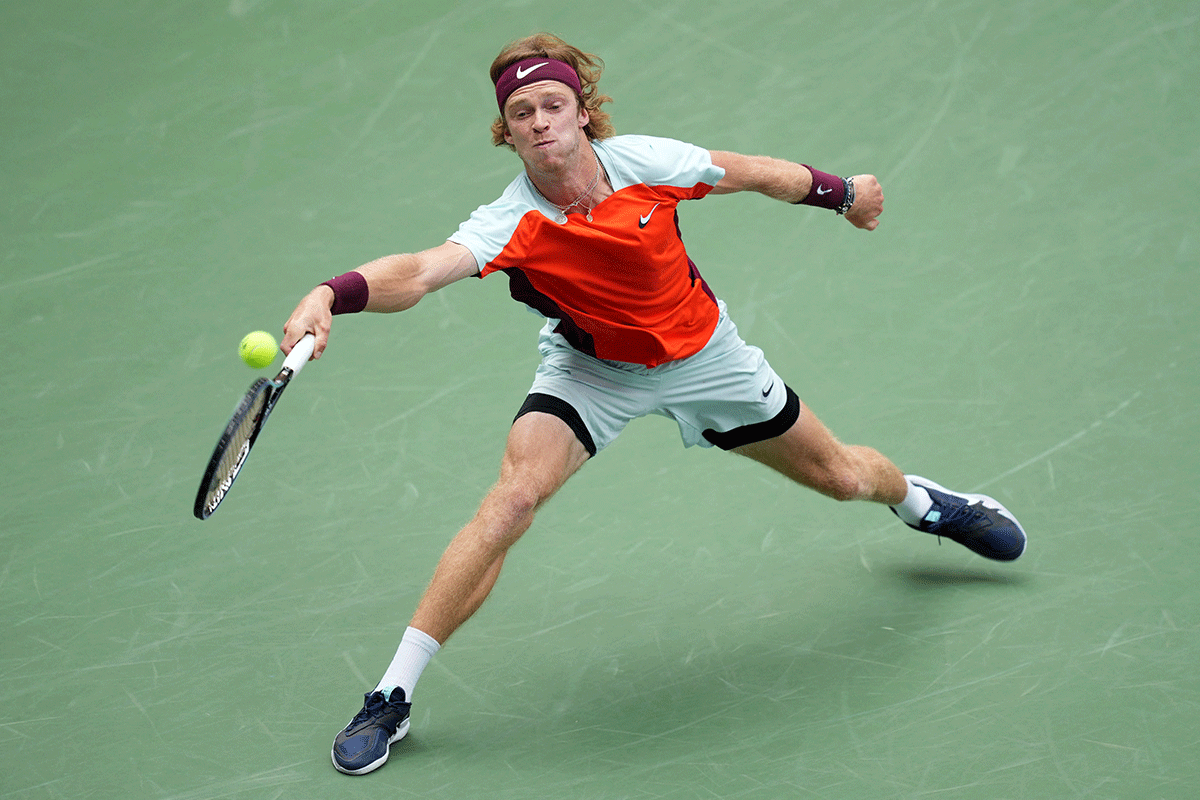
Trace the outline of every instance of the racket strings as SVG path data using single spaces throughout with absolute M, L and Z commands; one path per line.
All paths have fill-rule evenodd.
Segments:
M 218 473 L 222 478 L 237 468 L 244 459 L 246 450 L 256 430 L 269 396 L 268 392 L 262 392 L 255 398 L 255 402 L 242 419 L 232 435 L 229 446 L 223 456 Z
M 256 392 L 252 401 L 236 421 L 229 433 L 216 468 L 213 472 L 205 494 L 205 510 L 210 514 L 221 501 L 236 477 L 249 452 L 271 395 L 270 390 Z
M 194 516 L 202 520 L 208 518 L 221 503 L 241 469 L 262 428 L 284 389 L 312 354 L 315 338 L 309 333 L 297 345 L 289 355 L 277 376 L 272 380 L 260 378 L 254 382 L 234 411 L 213 452 L 199 487 L 193 509 Z

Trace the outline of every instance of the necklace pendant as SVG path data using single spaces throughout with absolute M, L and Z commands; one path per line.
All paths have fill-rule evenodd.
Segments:
M 586 219 L 588 222 L 592 222 L 593 218 L 590 210 L 589 210 L 586 215 Z
M 561 225 L 567 223 L 567 218 L 566 214 L 560 211 L 555 218 L 556 223 Z

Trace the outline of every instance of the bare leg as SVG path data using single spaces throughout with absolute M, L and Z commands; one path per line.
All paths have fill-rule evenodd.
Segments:
M 903 473 L 887 458 L 873 448 L 843 445 L 807 407 L 801 404 L 800 418 L 788 431 L 776 438 L 736 448 L 735 452 L 763 463 L 801 484 L 837 500 L 866 500 L 895 505 L 904 500 L 907 488 Z
M 452 541 L 443 555 L 410 624 L 442 643 L 481 606 L 497 580 L 507 551 L 529 527 L 537 511 L 590 456 L 569 427 L 555 416 L 534 411 L 515 421 L 510 433 L 498 481 L 485 498 L 475 516 Z

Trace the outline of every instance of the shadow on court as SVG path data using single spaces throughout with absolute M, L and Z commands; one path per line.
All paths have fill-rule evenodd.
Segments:
M 1030 576 L 1017 572 L 1001 572 L 975 568 L 962 568 L 928 565 L 930 566 L 906 566 L 893 568 L 890 573 L 897 581 L 913 590 L 923 590 L 983 586 L 1006 587 L 1028 587 L 1031 582 Z
M 1004 693 L 1009 670 L 1002 668 L 992 681 L 961 681 L 958 666 L 978 654 L 977 636 L 961 622 L 975 619 L 979 601 L 993 607 L 996 593 L 1009 594 L 1031 582 L 1025 575 L 991 572 L 986 567 L 896 566 L 882 568 L 879 579 L 845 585 L 843 596 L 828 596 L 814 606 L 794 597 L 796 608 L 752 621 L 727 608 L 668 623 L 652 636 L 625 638 L 602 656 L 585 648 L 543 652 L 512 675 L 512 693 L 485 709 L 461 708 L 440 719 L 435 698 L 432 725 L 418 725 L 393 756 L 418 760 L 430 756 L 466 764 L 502 747 L 506 766 L 518 772 L 534 770 L 545 780 L 557 775 L 567 786 L 606 769 L 619 769 L 624 777 L 642 774 L 668 779 L 673 767 L 692 774 L 701 762 L 705 772 L 734 772 L 746 763 L 794 761 L 797 772 L 820 771 L 829 759 L 842 760 L 847 728 L 867 738 L 899 737 L 911 714 L 923 719 L 981 694 Z M 707 604 L 697 596 L 697 610 Z

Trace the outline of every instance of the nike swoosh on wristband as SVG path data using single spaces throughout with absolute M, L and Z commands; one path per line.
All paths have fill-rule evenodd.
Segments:
M 549 64 L 549 62 L 542 62 L 544 63 L 537 64 L 524 69 L 518 68 L 516 72 L 516 79 L 521 80 L 534 71 Z
M 829 193 L 833 190 L 831 188 L 827 188 L 823 186 L 818 186 L 816 192 L 818 196 L 821 196 Z
M 656 209 L 658 208 L 660 204 L 655 204 L 648 214 L 639 217 L 639 228 L 643 228 L 647 225 Z

